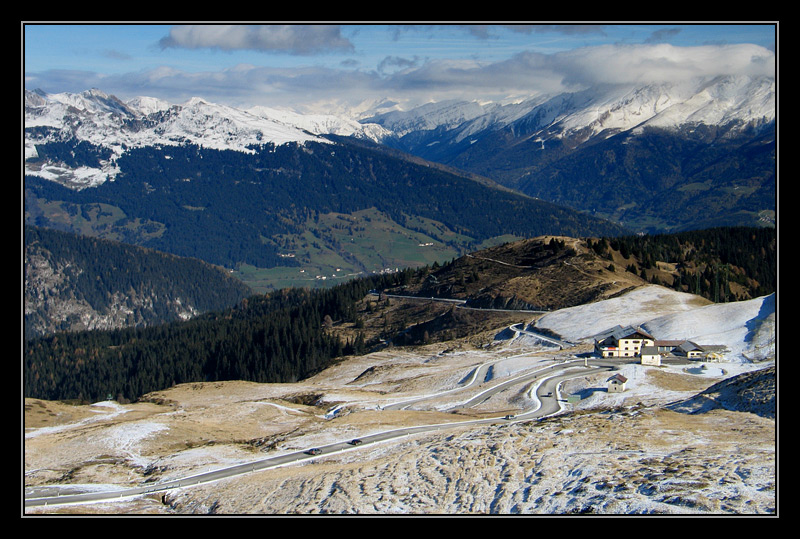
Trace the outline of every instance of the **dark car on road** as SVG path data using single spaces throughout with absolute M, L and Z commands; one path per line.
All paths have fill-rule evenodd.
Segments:
M 358 439 L 354 439 L 349 442 L 350 445 L 359 445 L 363 443 L 362 440 Z

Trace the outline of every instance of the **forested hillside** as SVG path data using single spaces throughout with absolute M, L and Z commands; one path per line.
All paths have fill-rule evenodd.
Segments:
M 576 236 L 624 234 L 621 227 L 571 210 L 479 182 L 467 176 L 393 156 L 384 151 L 350 144 L 267 145 L 251 153 L 205 149 L 193 145 L 131 149 L 117 161 L 120 173 L 115 180 L 77 191 L 40 178 L 25 177 L 27 223 L 69 229 L 89 235 L 102 236 L 175 254 L 194 257 L 232 269 L 244 263 L 263 268 L 298 264 L 295 260 L 280 256 L 279 237 L 303 234 L 309 221 L 329 212 L 348 214 L 373 207 L 394 220 L 399 226 L 414 229 L 421 218 L 440 223 L 449 233 L 436 240 L 449 243 L 452 235 L 458 235 L 462 246 L 507 234 L 526 237 L 555 233 Z M 41 156 L 65 150 L 48 145 L 36 146 Z
M 97 238 L 89 238 L 65 232 L 36 227 L 24 227 L 25 305 L 25 334 L 28 338 L 58 331 L 145 325 L 191 317 L 198 313 L 221 309 L 234 305 L 252 293 L 248 287 L 221 269 L 199 260 L 180 257 L 143 248 Z
M 24 396 L 50 400 L 71 399 L 94 401 L 106 399 L 133 400 L 148 392 L 187 382 L 230 380 L 247 380 L 259 382 L 292 382 L 306 377 L 326 367 L 336 358 L 344 354 L 364 352 L 365 342 L 359 336 L 347 343 L 324 327 L 327 321 L 354 320 L 356 302 L 362 299 L 370 289 L 394 286 L 412 278 L 413 270 L 403 272 L 355 280 L 331 289 L 314 290 L 289 289 L 262 296 L 250 296 L 234 308 L 200 316 L 190 321 L 170 323 L 147 328 L 63 333 L 26 342 L 24 348 Z
M 641 275 L 645 280 L 681 291 L 697 294 L 715 302 L 736 301 L 767 295 L 777 291 L 778 267 L 777 253 L 778 247 L 776 228 L 722 227 L 671 234 L 639 235 L 602 238 L 588 244 L 596 253 L 613 261 L 616 252 L 627 265 L 626 270 Z
M 527 169 L 519 170 L 516 186 L 521 192 L 612 220 L 632 229 L 656 233 L 725 226 L 756 226 L 764 222 L 774 223 L 776 206 L 776 147 L 774 127 L 763 132 L 730 135 L 720 128 L 699 127 L 686 134 L 647 128 L 641 135 L 619 135 L 595 144 L 589 144 L 573 152 L 554 149 L 552 155 L 535 165 L 519 156 L 516 163 L 524 163 Z
M 413 283 L 397 293 L 417 295 L 421 297 L 444 297 L 464 299 L 469 306 L 541 310 L 554 310 L 596 301 L 617 293 L 621 290 L 650 283 L 697 295 L 714 302 L 742 301 L 774 293 L 777 289 L 777 232 L 775 228 L 725 227 L 672 234 L 638 235 L 584 239 L 549 237 L 533 238 L 495 246 L 432 268 L 425 281 Z

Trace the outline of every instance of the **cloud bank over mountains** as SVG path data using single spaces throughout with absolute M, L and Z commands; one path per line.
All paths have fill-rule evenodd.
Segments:
M 406 27 L 389 25 L 383 33 L 394 32 L 394 37 L 376 41 L 373 27 L 356 27 L 347 33 L 338 25 L 188 25 L 161 29 L 165 36 L 151 46 L 163 54 L 204 51 L 215 63 L 156 63 L 140 69 L 110 73 L 98 70 L 52 69 L 26 73 L 25 88 L 42 88 L 49 92 L 79 91 L 93 86 L 126 99 L 145 94 L 178 103 L 199 95 L 209 100 L 234 106 L 267 106 L 292 108 L 300 112 L 363 110 L 383 101 L 400 104 L 406 109 L 429 102 L 455 99 L 500 102 L 602 85 L 678 82 L 728 75 L 775 76 L 776 64 L 775 52 L 759 44 L 743 43 L 684 46 L 655 41 L 676 34 L 668 29 L 653 30 L 648 38 L 636 43 L 603 43 L 584 38 L 604 32 L 604 26 L 551 25 L 546 28 L 527 25 L 511 26 L 516 46 L 504 55 L 449 55 L 453 43 L 428 38 L 423 47 L 410 47 Z M 523 39 L 544 32 L 554 35 L 581 35 L 587 45 L 549 51 L 532 39 L 528 50 Z M 473 25 L 465 28 L 463 39 L 484 44 L 485 48 L 497 50 L 507 45 L 497 37 L 498 26 Z M 429 37 L 446 30 L 451 37 L 456 28 L 425 27 Z M 295 64 L 272 62 L 275 55 L 295 57 Z M 373 54 L 374 63 L 367 63 L 366 54 Z

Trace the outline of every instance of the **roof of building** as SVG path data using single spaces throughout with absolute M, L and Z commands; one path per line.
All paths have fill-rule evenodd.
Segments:
M 678 349 L 684 352 L 695 351 L 695 350 L 699 351 L 703 351 L 703 347 L 691 341 L 686 340 L 678 346 Z
M 629 326 L 623 327 L 618 325 L 595 336 L 595 340 L 599 342 L 612 337 L 616 340 L 618 340 L 631 337 L 633 335 L 640 335 L 645 338 L 653 340 L 653 338 L 650 334 L 638 327 Z
M 686 341 L 683 340 L 655 340 L 654 343 L 655 346 L 669 346 L 676 347 Z

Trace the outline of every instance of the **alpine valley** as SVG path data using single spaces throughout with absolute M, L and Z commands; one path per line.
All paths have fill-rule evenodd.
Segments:
M 388 104 L 353 113 L 314 115 L 261 107 L 239 109 L 194 98 L 179 105 L 145 97 L 124 101 L 96 89 L 74 94 L 24 90 L 24 478 L 26 515 L 91 514 L 465 514 L 777 515 L 777 182 L 775 78 L 721 77 L 677 85 L 609 86 L 498 103 L 440 102 L 405 111 Z M 623 350 L 631 338 L 641 347 L 634 353 Z
M 607 87 L 504 104 L 434 103 L 408 111 L 372 111 L 353 117 L 300 114 L 261 107 L 240 110 L 194 98 L 179 106 L 144 97 L 125 102 L 94 89 L 75 95 L 25 91 L 25 222 L 118 240 L 207 261 L 236 271 L 257 290 L 293 285 L 313 286 L 315 282 L 448 260 L 472 250 L 511 240 L 550 234 L 578 237 L 677 231 L 718 226 L 774 225 L 776 204 L 775 79 L 727 77 L 700 81 L 692 86 Z

